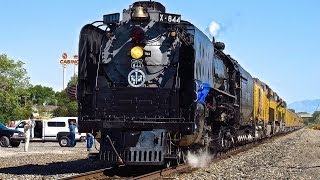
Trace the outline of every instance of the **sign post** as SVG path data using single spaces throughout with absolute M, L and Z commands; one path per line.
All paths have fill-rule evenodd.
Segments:
M 62 58 L 60 60 L 60 64 L 62 65 L 63 69 L 63 89 L 65 89 L 65 73 L 67 65 L 73 64 L 74 66 L 74 75 L 76 75 L 76 68 L 78 64 L 78 55 L 74 55 L 73 58 L 68 59 L 68 57 L 67 53 L 63 53 L 62 56 Z
M 78 55 L 74 55 L 73 58 L 74 59 L 78 61 L 76 62 L 78 63 L 74 64 L 74 77 L 76 74 L 76 69 L 78 65 L 79 61 L 78 59 Z

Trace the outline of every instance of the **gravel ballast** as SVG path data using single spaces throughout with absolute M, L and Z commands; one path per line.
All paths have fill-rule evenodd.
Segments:
M 77 174 L 82 173 L 93 170 L 105 168 L 105 164 L 88 159 L 88 154 L 85 142 L 77 142 L 77 146 L 72 148 L 68 147 L 60 147 L 58 142 L 30 142 L 29 148 L 29 152 L 24 152 L 24 143 L 21 143 L 18 148 L 14 148 L 10 147 L 8 148 L 0 147 L 0 179 L 56 179 L 66 177 Z
M 258 146 L 254 148 L 205 167 L 189 173 L 173 175 L 170 179 L 234 179 L 319 179 L 320 175 L 320 131 L 305 128 Z M 62 147 L 56 142 L 30 142 L 29 152 L 23 152 L 24 142 L 17 148 L 6 148 L 0 147 L 0 179 L 56 179 L 107 167 L 101 162 L 97 162 L 87 158 L 88 154 L 85 142 L 78 142 L 75 148 Z
M 245 152 L 240 153 L 227 159 L 222 160 L 217 163 L 213 163 L 208 166 L 186 174 L 175 175 L 170 178 L 177 179 L 192 179 L 196 180 L 209 179 L 274 179 L 320 179 L 320 131 L 305 128 L 258 146 Z

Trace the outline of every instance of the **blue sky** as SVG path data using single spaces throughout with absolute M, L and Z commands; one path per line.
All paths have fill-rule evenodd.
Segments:
M 215 39 L 226 43 L 226 51 L 230 54 L 246 69 L 254 76 L 265 82 L 289 103 L 296 101 L 308 99 L 320 99 L 320 22 L 320 1 L 314 0 L 303 1 L 299 0 L 284 0 L 280 1 L 272 0 L 267 1 L 247 0 L 220 1 L 214 0 L 193 1 L 173 0 L 160 0 L 166 7 L 168 12 L 181 14 L 183 19 L 193 23 L 208 34 L 208 25 L 213 21 L 217 22 L 221 27 Z M 130 0 L 93 0 L 89 1 L 77 0 L 60 1 L 13 0 L 1 2 L 0 21 L 0 53 L 5 53 L 10 57 L 24 62 L 32 84 L 39 84 L 51 87 L 55 90 L 62 90 L 62 66 L 58 63 L 62 53 L 66 52 L 70 55 L 76 54 L 79 34 L 81 27 L 96 20 L 102 20 L 103 14 L 120 12 L 134 1 Z M 66 71 L 67 80 L 73 73 L 73 67 L 69 66 Z

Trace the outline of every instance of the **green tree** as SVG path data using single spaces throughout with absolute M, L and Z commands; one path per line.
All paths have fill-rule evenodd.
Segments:
M 61 91 L 62 92 L 56 92 L 55 97 L 57 100 L 59 108 L 58 106 L 58 108 L 54 110 L 53 115 L 56 116 L 77 116 L 78 106 L 76 99 L 69 98 L 67 94 L 67 88 L 66 89 Z M 77 76 L 73 76 L 69 81 L 67 87 L 68 87 L 72 85 L 76 85 L 77 83 Z
M 7 122 L 13 119 L 25 119 L 30 115 L 31 109 L 30 103 L 23 97 L 27 97 L 29 95 L 27 89 L 30 85 L 28 76 L 25 68 L 23 68 L 24 63 L 21 61 L 16 61 L 8 57 L 4 54 L 0 54 L 0 122 Z
M 304 122 L 306 125 L 312 126 L 318 124 L 320 125 L 320 111 L 315 111 L 312 115 L 312 117 L 308 119 Z
M 46 103 L 48 105 L 55 105 L 56 100 L 55 96 L 55 92 L 54 91 L 51 87 L 47 87 L 39 85 L 37 85 L 30 87 L 28 90 L 30 94 L 30 100 L 32 100 L 33 104 L 36 105 L 41 105 L 44 103 Z
M 315 111 L 313 114 L 311 119 L 310 122 L 316 124 L 320 124 L 320 111 Z
M 67 87 L 71 86 L 72 85 L 77 85 L 78 80 L 78 76 L 76 75 L 74 75 L 74 77 L 73 75 L 68 83 Z

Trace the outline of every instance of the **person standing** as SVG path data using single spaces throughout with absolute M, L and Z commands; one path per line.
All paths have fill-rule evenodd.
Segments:
M 75 138 L 76 130 L 76 126 L 74 121 L 71 121 L 69 126 L 70 136 L 70 147 L 74 147 L 76 145 Z
M 87 151 L 91 151 L 91 149 L 93 145 L 94 140 L 94 136 L 90 133 L 87 133 L 86 139 L 87 141 Z
M 24 151 L 27 152 L 28 152 L 28 148 L 30 139 L 30 130 L 31 124 L 30 126 L 30 121 L 28 120 L 29 121 L 25 121 L 24 128 L 24 134 L 25 142 Z
M 9 127 L 14 128 L 15 127 L 15 123 L 12 119 L 9 126 Z
M 30 127 L 31 125 L 30 130 L 30 136 L 32 140 L 34 138 L 34 134 L 35 122 L 33 114 L 31 114 L 30 119 L 30 124 L 31 122 Z

